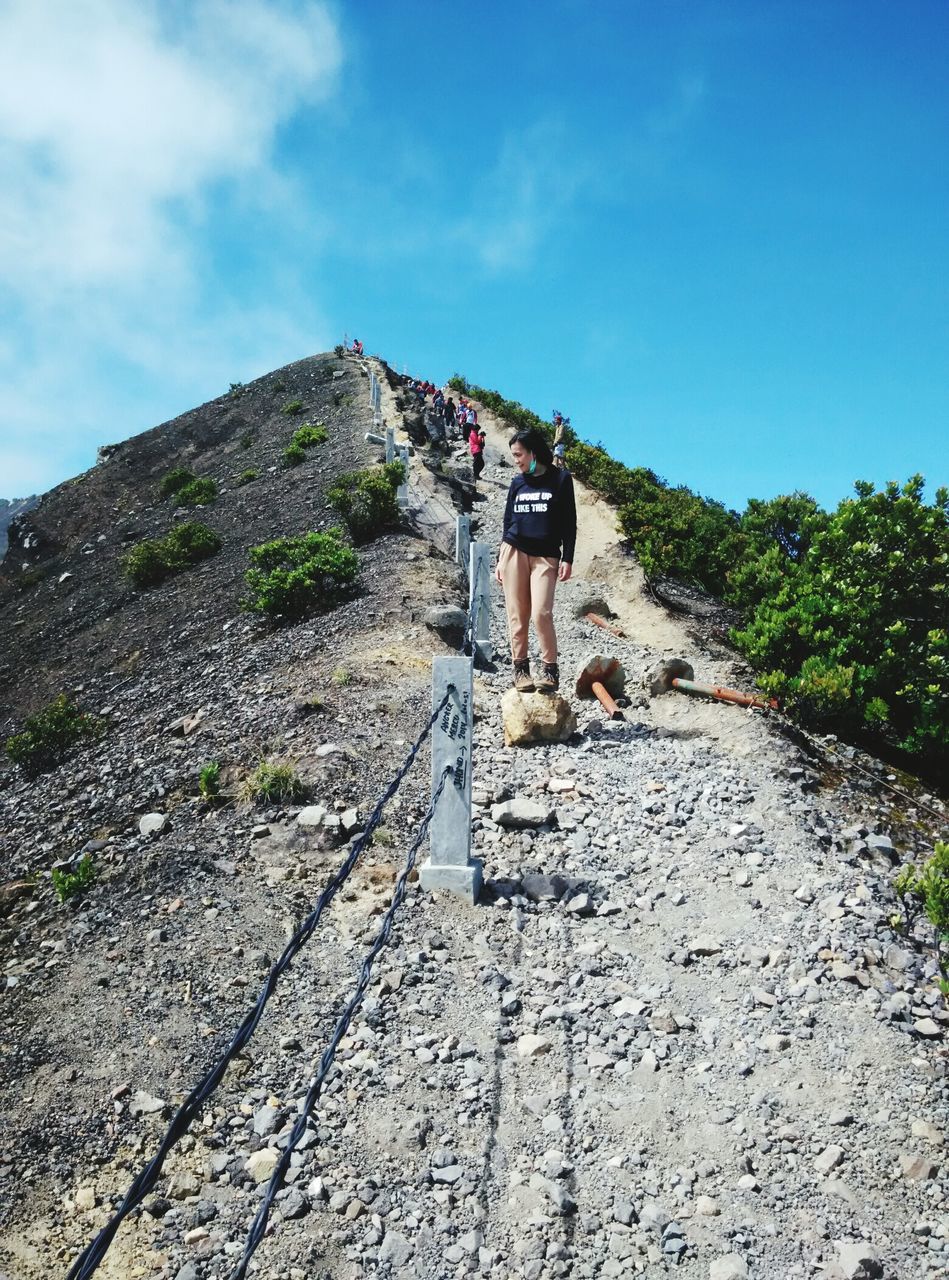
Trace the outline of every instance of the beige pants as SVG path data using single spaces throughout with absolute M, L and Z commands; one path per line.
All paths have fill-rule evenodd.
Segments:
M 499 557 L 499 566 L 505 598 L 513 661 L 518 662 L 528 659 L 528 623 L 533 619 L 538 638 L 542 662 L 553 664 L 557 662 L 557 643 L 553 619 L 553 603 L 559 565 L 559 559 L 555 557 L 533 557 L 503 542 Z

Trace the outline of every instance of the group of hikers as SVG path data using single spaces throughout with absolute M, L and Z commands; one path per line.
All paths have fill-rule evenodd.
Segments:
M 539 427 L 515 431 L 508 442 L 516 473 L 508 490 L 495 576 L 503 588 L 510 639 L 515 689 L 521 693 L 553 693 L 559 689 L 560 676 L 553 608 L 556 584 L 571 578 L 577 532 L 577 517 L 572 477 L 565 464 L 566 433 L 571 421 L 555 409 L 552 416 L 553 444 Z M 423 411 L 431 396 L 431 413 L 445 438 L 467 439 L 475 485 L 484 470 L 486 437 L 473 402 L 459 393 L 458 401 L 430 381 L 408 378 L 405 385 Z M 531 672 L 528 643 L 530 621 L 534 622 L 541 658 L 539 671 Z

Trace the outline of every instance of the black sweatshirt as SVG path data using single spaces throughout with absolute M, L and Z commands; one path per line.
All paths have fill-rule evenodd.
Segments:
M 577 525 L 575 499 L 571 473 L 549 466 L 541 476 L 518 473 L 511 482 L 504 517 L 502 541 L 531 556 L 561 558 L 572 565 L 575 548 Z

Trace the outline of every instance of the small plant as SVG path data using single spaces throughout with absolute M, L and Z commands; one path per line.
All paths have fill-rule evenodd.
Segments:
M 211 477 L 196 477 L 179 489 L 175 495 L 177 503 L 181 506 L 196 506 L 207 505 L 217 500 L 217 484 Z
M 54 867 L 51 872 L 52 886 L 62 904 L 84 890 L 94 881 L 96 873 L 91 855 L 86 853 L 72 871 Z
M 328 433 L 322 423 L 305 423 L 296 430 L 291 439 L 291 445 L 296 445 L 303 449 L 309 448 L 325 442 L 328 438 Z
M 187 485 L 194 481 L 196 477 L 194 473 L 185 467 L 176 467 L 164 475 L 160 482 L 159 487 L 163 496 L 168 497 L 176 495 Z
M 258 478 L 259 474 L 257 469 L 249 468 L 238 475 L 235 479 L 234 483 L 236 487 L 241 487 L 252 482 Z
M 395 843 L 395 838 L 392 832 L 387 828 L 383 826 L 378 826 L 374 832 L 371 839 L 371 844 L 374 846 L 389 848 L 394 847 Z
M 348 685 L 352 682 L 352 677 L 349 671 L 341 667 L 337 667 L 333 672 L 331 677 L 333 684 L 339 687 L 344 687 Z
M 244 799 L 254 803 L 289 803 L 303 798 L 306 792 L 305 786 L 290 764 L 285 762 L 275 762 L 263 760 L 245 781 L 242 791 Z
M 328 493 L 328 502 L 344 520 L 354 542 L 360 544 L 370 541 L 387 529 L 397 525 L 400 517 L 396 494 L 405 477 L 405 470 L 401 462 L 391 462 L 381 467 L 352 472 L 340 476 Z
M 230 399 L 239 399 L 244 389 L 244 384 L 239 381 L 237 382 L 231 382 L 229 385 L 229 390 L 228 394 Z
M 272 389 L 275 394 L 287 391 L 287 385 L 284 379 L 278 378 L 272 383 Z
M 913 933 L 918 920 L 924 915 L 932 930 L 932 945 L 941 974 L 940 989 L 946 994 L 943 983 L 949 980 L 949 885 L 949 842 L 937 842 L 934 846 L 934 852 L 921 868 L 911 864 L 903 867 L 894 880 L 893 887 L 904 913 L 898 924 L 908 935 Z
M 268 615 L 296 618 L 331 606 L 347 595 L 358 574 L 359 562 L 357 553 L 343 542 L 340 530 L 332 529 L 323 532 L 309 532 L 298 536 L 274 540 L 250 549 L 249 554 L 253 566 L 244 577 L 251 592 L 244 605 L 250 611 Z
M 255 434 L 251 431 L 245 431 L 240 438 L 240 447 L 244 450 L 251 448 L 255 441 Z
M 34 715 L 27 717 L 21 731 L 7 739 L 5 745 L 6 753 L 12 762 L 29 772 L 37 773 L 45 771 L 60 763 L 72 747 L 84 738 L 98 735 L 103 729 L 102 721 L 88 713 L 84 712 L 63 694 Z
M 350 393 L 346 393 L 338 390 L 333 393 L 333 402 L 336 407 L 350 407 L 354 402 L 354 396 Z
M 210 803 L 220 795 L 220 779 L 221 769 L 218 761 L 209 761 L 203 765 L 199 772 L 198 781 L 198 788 L 202 797 Z
M 189 521 L 176 526 L 162 539 L 145 539 L 130 550 L 122 559 L 123 572 L 139 587 L 154 586 L 169 577 L 217 553 L 222 545 L 220 537 L 212 530 L 199 522 Z
M 281 413 L 288 416 L 295 416 L 302 412 L 304 406 L 302 401 L 298 399 L 294 399 L 287 402 L 281 409 Z
M 334 353 L 337 358 L 342 358 L 346 353 L 346 346 L 342 343 L 337 343 L 334 347 Z
M 289 469 L 303 463 L 306 459 L 305 449 L 296 443 L 292 443 L 282 451 L 282 462 L 284 467 Z
M 462 394 L 467 394 L 471 389 L 470 383 L 466 377 L 459 373 L 454 373 L 448 381 L 448 386 L 454 390 Z

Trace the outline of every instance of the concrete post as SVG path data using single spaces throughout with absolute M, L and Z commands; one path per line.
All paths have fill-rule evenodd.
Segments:
M 407 446 L 403 444 L 396 445 L 397 460 L 402 462 L 404 469 L 404 481 L 399 487 L 397 493 L 397 502 L 400 508 L 405 509 L 409 506 L 409 488 L 408 484 L 409 470 L 409 454 Z
M 375 397 L 376 393 L 375 389 L 376 385 L 376 377 L 373 371 L 370 373 L 369 388 L 369 392 L 370 406 L 374 408 L 375 406 Z
M 387 426 L 385 430 L 385 452 L 386 462 L 390 463 L 394 460 L 395 454 L 394 427 Z
M 429 827 L 430 858 L 420 867 L 420 880 L 424 890 L 447 889 L 473 904 L 477 901 L 483 878 L 481 861 L 471 858 L 471 775 L 473 724 L 472 664 L 467 657 L 436 657 L 433 661 L 432 707 L 438 706 L 448 691 L 450 698 L 432 732 L 432 764 L 433 794 L 447 765 L 452 771 L 444 786 Z
M 491 585 L 490 552 L 487 545 L 473 540 L 470 545 L 469 576 L 469 615 L 473 624 L 473 640 L 474 658 L 486 663 L 491 660 L 490 624 Z
M 467 577 L 470 567 L 470 548 L 471 544 L 470 517 L 466 514 L 459 514 L 456 519 L 456 541 L 455 558 Z

